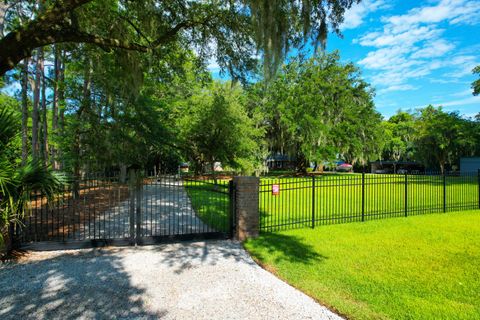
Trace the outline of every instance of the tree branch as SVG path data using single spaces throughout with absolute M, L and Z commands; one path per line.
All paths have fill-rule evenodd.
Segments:
M 148 47 L 143 45 L 123 40 L 112 38 L 105 38 L 100 36 L 79 31 L 74 31 L 64 36 L 61 42 L 66 42 L 87 43 L 94 44 L 103 47 L 117 48 L 136 51 L 144 52 L 148 52 Z
M 184 28 L 188 28 L 193 26 L 196 24 L 189 21 L 183 21 L 185 22 L 181 22 L 174 27 L 169 30 L 150 44 L 150 48 L 155 48 L 162 44 L 167 42 L 173 38 L 180 30 Z

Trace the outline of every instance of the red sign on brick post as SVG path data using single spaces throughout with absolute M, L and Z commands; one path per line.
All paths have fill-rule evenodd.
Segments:
M 279 195 L 280 189 L 279 185 L 278 184 L 274 184 L 273 186 L 272 184 L 272 195 Z

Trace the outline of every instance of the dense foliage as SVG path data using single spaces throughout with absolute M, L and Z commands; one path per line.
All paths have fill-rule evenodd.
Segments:
M 24 165 L 19 165 L 16 159 L 15 154 L 18 148 L 16 143 L 20 124 L 18 115 L 4 102 L 10 100 L 0 95 L 0 149 L 2 152 L 0 154 L 0 254 L 3 250 L 4 237 L 8 235 L 7 228 L 13 223 L 17 223 L 23 215 L 30 199 L 32 191 L 40 191 L 48 197 L 52 197 L 62 186 L 64 180 L 62 176 L 52 171 L 41 163 L 35 160 L 30 160 Z
M 263 137 L 262 130 L 256 127 L 253 121 L 247 114 L 244 101 L 245 97 L 240 86 L 227 83 L 214 83 L 207 87 L 200 90 L 187 99 L 181 102 L 178 128 L 189 160 L 194 165 L 196 172 L 200 172 L 208 164 L 213 173 L 215 162 L 221 162 L 223 167 L 237 168 L 242 172 L 251 174 L 260 166 L 263 160 L 261 156 L 261 141 Z
M 398 161 L 417 161 L 432 169 L 437 169 L 441 171 L 459 169 L 459 161 L 461 157 L 471 157 L 480 155 L 480 116 L 473 119 L 463 117 L 457 112 L 447 112 L 440 108 L 429 106 L 411 113 L 400 111 L 384 123 L 385 133 L 385 146 L 383 152 L 383 159 Z
M 472 83 L 473 95 L 479 95 L 480 93 L 480 78 L 479 78 Z M 472 70 L 474 74 L 479 75 L 480 77 L 480 65 L 478 66 L 477 66 Z
M 361 77 L 358 68 L 350 63 L 342 64 L 338 53 L 332 54 L 322 54 L 307 60 L 295 59 L 286 65 L 273 82 L 257 84 L 266 87 L 263 94 L 262 106 L 265 116 L 270 151 L 276 153 L 288 153 L 298 158 L 298 167 L 303 170 L 311 162 L 321 163 L 325 161 L 341 158 L 354 164 L 359 163 L 363 165 L 369 160 L 378 158 L 382 147 L 381 115 L 374 109 L 373 98 L 373 91 Z

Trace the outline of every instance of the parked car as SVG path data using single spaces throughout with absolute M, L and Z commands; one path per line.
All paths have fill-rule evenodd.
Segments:
M 339 172 L 351 172 L 353 171 L 353 167 L 352 165 L 347 163 L 342 163 L 344 164 L 341 164 L 336 167 L 336 171 Z

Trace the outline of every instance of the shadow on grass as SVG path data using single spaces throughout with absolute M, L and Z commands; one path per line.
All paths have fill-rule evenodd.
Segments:
M 129 318 L 156 319 L 166 315 L 167 311 L 163 309 L 157 312 L 152 312 L 146 309 L 142 297 L 145 293 L 144 289 L 132 285 L 130 276 L 124 269 L 121 259 L 113 254 L 103 254 L 101 250 L 78 254 L 62 254 L 48 259 L 18 263 L 7 263 L 0 266 L 0 319 L 75 319 L 80 318 L 103 319 Z
M 252 254 L 261 261 L 266 261 L 265 253 L 266 254 L 273 256 L 276 263 L 285 261 L 292 263 L 312 264 L 321 262 L 329 258 L 317 252 L 314 247 L 304 242 L 301 237 L 276 233 L 265 233 L 260 237 L 252 241 L 248 246 Z

